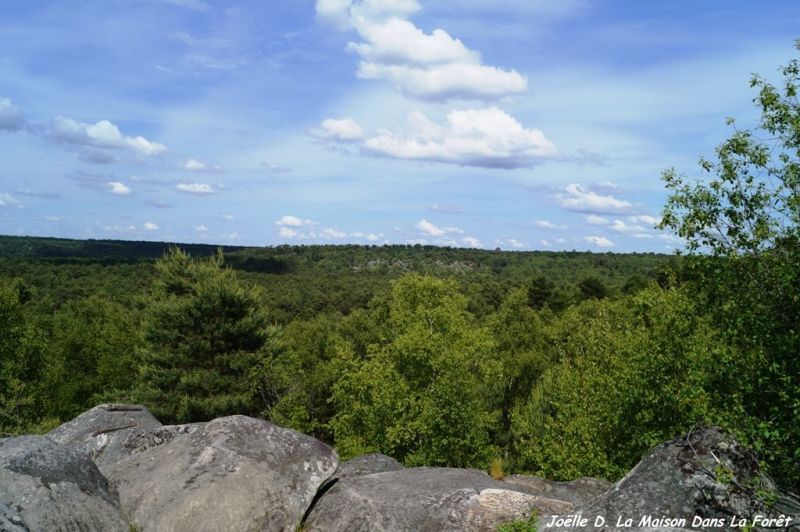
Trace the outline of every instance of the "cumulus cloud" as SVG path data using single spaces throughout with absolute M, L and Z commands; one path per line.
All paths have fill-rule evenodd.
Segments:
M 201 233 L 204 233 L 208 231 L 208 227 L 203 224 L 199 224 L 201 225 L 194 226 L 194 230 Z
M 176 185 L 178 191 L 189 194 L 202 195 L 207 195 L 212 194 L 215 192 L 212 186 L 207 184 L 201 183 L 180 183 Z
M 132 136 L 124 135 L 116 125 L 107 120 L 102 120 L 93 124 L 82 123 L 59 115 L 52 120 L 46 132 L 47 137 L 56 142 L 78 145 L 101 151 L 94 153 L 90 151 L 88 157 L 90 161 L 93 157 L 97 159 L 106 158 L 110 155 L 101 150 L 117 150 L 140 156 L 156 156 L 164 153 L 168 150 L 164 145 L 149 140 L 141 136 Z
M 363 138 L 364 132 L 361 126 L 351 117 L 346 117 L 341 119 L 336 119 L 330 118 L 325 120 L 318 126 L 310 130 L 311 135 L 322 140 L 340 142 L 352 142 L 357 141 Z
M 377 241 L 384 237 L 383 233 L 366 233 L 362 231 L 356 231 L 351 233 L 351 236 L 356 237 L 354 238 L 364 239 L 368 241 L 373 242 Z
M 193 158 L 190 158 L 181 165 L 184 170 L 195 172 L 219 172 L 223 170 L 223 167 L 220 165 L 211 165 L 197 160 Z
M 613 247 L 614 243 L 605 237 L 603 236 L 587 236 L 583 238 L 587 242 L 592 244 L 597 247 L 602 248 L 606 248 Z
M 524 247 L 524 244 L 516 239 L 512 238 L 508 239 L 504 241 L 509 245 L 514 248 L 520 248 Z
M 648 215 L 640 215 L 636 216 L 630 216 L 629 219 L 633 222 L 642 223 L 649 226 L 653 228 L 661 222 L 661 219 Z
M 0 207 L 12 206 L 16 206 L 21 204 L 21 202 L 8 193 L 0 193 Z
M 445 100 L 453 98 L 474 99 L 493 99 L 521 93 L 527 90 L 527 79 L 516 71 L 483 64 L 479 53 L 470 49 L 443 29 L 438 28 L 428 34 L 407 19 L 421 7 L 416 0 L 317 0 L 316 7 L 318 18 L 332 23 L 342 30 L 354 30 L 362 40 L 348 44 L 347 49 L 361 57 L 357 75 L 364 79 L 382 79 L 392 82 L 405 94 L 427 100 Z
M 527 79 L 515 71 L 509 71 L 490 66 L 474 64 L 456 63 L 425 67 L 405 65 L 388 65 L 364 61 L 359 64 L 357 75 L 363 79 L 384 79 L 393 82 L 404 94 L 426 100 L 441 100 L 458 98 L 469 99 L 494 99 L 525 92 L 527 88 Z
M 347 233 L 337 230 L 333 228 L 326 228 L 322 230 L 322 235 L 329 238 L 338 239 L 342 239 L 347 237 Z
M 420 112 L 414 112 L 409 117 L 409 127 L 406 133 L 380 130 L 377 135 L 364 141 L 361 149 L 375 155 L 401 159 L 420 160 L 490 168 L 510 168 L 529 167 L 558 154 L 555 146 L 539 129 L 527 129 L 513 117 L 495 107 L 485 109 L 456 110 L 448 113 L 446 125 L 439 125 Z
M 17 131 L 22 129 L 25 125 L 23 114 L 18 108 L 13 105 L 10 99 L 0 97 L 0 131 Z
M 451 232 L 464 232 L 457 228 L 441 228 L 428 221 L 424 219 L 414 225 L 420 232 L 430 236 L 439 237 L 443 236 Z
M 442 204 L 434 203 L 430 208 L 435 211 L 445 213 L 463 213 L 463 208 L 458 205 L 446 204 Z
M 116 195 L 125 196 L 132 195 L 132 190 L 128 186 L 121 182 L 113 181 L 106 183 L 106 190 L 110 193 Z
M 542 229 L 553 230 L 557 230 L 566 229 L 567 227 L 566 225 L 562 225 L 556 224 L 548 220 L 537 220 L 533 222 L 535 226 Z
M 590 225 L 602 226 L 606 225 L 610 222 L 607 218 L 600 216 L 591 214 L 586 216 L 585 215 L 585 219 Z
M 221 218 L 227 221 L 231 221 L 235 219 L 236 218 L 232 215 L 227 213 L 224 213 L 220 215 Z
M 288 227 L 281 227 L 279 231 L 280 236 L 287 238 L 295 238 L 297 237 L 299 233 L 295 230 Z
M 474 237 L 465 237 L 460 240 L 468 247 L 475 248 L 479 248 L 483 247 L 483 245 L 480 240 Z
M 285 215 L 275 222 L 275 224 L 281 226 L 298 227 L 305 226 L 314 225 L 316 223 L 309 219 L 304 220 L 292 215 Z
M 556 197 L 562 207 L 568 210 L 580 212 L 593 213 L 617 213 L 629 211 L 633 206 L 631 203 L 617 198 L 612 195 L 603 195 L 588 189 L 582 185 L 573 183 L 568 185 L 563 192 L 558 194 Z
M 145 230 L 150 231 L 155 231 L 159 230 L 159 226 L 155 223 L 151 222 L 147 221 L 149 222 L 145 222 L 143 226 Z

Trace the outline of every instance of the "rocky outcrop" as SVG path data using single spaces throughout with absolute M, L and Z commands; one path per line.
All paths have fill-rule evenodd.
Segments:
M 687 435 L 657 446 L 621 480 L 592 502 L 578 508 L 574 513 L 586 521 L 583 525 L 575 526 L 575 522 L 565 526 L 548 527 L 549 519 L 540 519 L 540 530 L 600 530 L 598 518 L 605 522 L 605 530 L 612 530 L 624 527 L 636 529 L 693 529 L 738 530 L 747 525 L 758 530 L 767 528 L 763 519 L 791 517 L 791 521 L 773 522 L 774 528 L 800 530 L 791 526 L 800 523 L 800 500 L 779 490 L 771 479 L 760 470 L 755 454 L 741 446 L 733 437 L 717 427 L 694 430 Z M 757 515 L 762 517 L 762 521 L 754 521 Z
M 759 468 L 756 456 L 719 428 L 703 428 L 654 448 L 627 476 L 612 486 L 607 481 L 585 478 L 563 483 L 515 474 L 499 482 L 480 471 L 445 468 L 404 468 L 396 460 L 381 454 L 364 455 L 339 465 L 336 453 L 320 441 L 265 421 L 241 416 L 226 417 L 205 423 L 163 426 L 142 406 L 106 404 L 90 410 L 46 435 L 0 438 L 0 532 L 26 532 L 42 530 L 85 531 L 281 530 L 338 531 L 454 531 L 493 530 L 502 523 L 528 517 L 533 509 L 539 517 L 539 530 L 730 530 L 744 528 L 800 531 L 800 499 L 782 491 Z
M 400 470 L 404 467 L 396 460 L 388 456 L 377 453 L 357 457 L 342 463 L 334 475 L 333 479 L 337 479 Z
M 502 523 L 529 515 L 532 509 L 548 514 L 570 512 L 573 508 L 572 504 L 518 491 L 512 485 L 496 481 L 481 471 L 444 468 L 412 468 L 401 470 L 341 478 L 320 499 L 309 514 L 305 524 L 305 531 L 394 531 L 398 530 L 437 531 L 492 530 Z
M 47 436 L 55 442 L 89 453 L 98 465 L 128 457 L 128 452 L 124 444 L 129 438 L 161 427 L 161 423 L 145 408 L 139 405 L 105 404 L 93 408 L 74 419 L 52 430 Z
M 0 439 L 0 530 L 19 531 L 69 530 L 92 531 L 129 531 L 129 525 L 120 506 L 115 492 L 87 454 L 57 444 L 43 436 L 23 436 L 11 438 Z
M 204 423 L 161 427 L 132 437 L 124 443 L 126 458 L 105 464 L 104 471 L 117 487 L 122 505 L 129 513 L 136 527 L 142 531 L 187 530 L 197 531 L 240 530 L 295 531 L 320 486 L 334 473 L 339 459 L 332 449 L 315 439 L 264 421 L 243 416 L 231 416 Z
M 584 505 L 594 500 L 604 493 L 611 487 L 612 483 L 605 480 L 587 477 L 581 478 L 571 481 L 553 481 L 531 476 L 517 475 L 511 475 L 502 480 L 513 485 L 514 489 L 545 497 L 569 502 L 576 506 Z

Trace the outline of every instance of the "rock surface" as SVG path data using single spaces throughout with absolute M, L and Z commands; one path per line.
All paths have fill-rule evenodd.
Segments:
M 138 405 L 104 404 L 93 408 L 70 421 L 52 430 L 47 436 L 54 441 L 89 453 L 102 470 L 102 464 L 127 457 L 128 453 L 124 445 L 128 438 L 163 426 L 145 407 Z
M 433 531 L 493 530 L 501 523 L 527 516 L 534 507 L 541 513 L 564 513 L 573 510 L 572 504 L 518 491 L 511 485 L 496 481 L 481 471 L 444 468 L 411 468 L 401 470 L 341 478 L 322 496 L 308 515 L 304 530 L 313 531 L 395 531 L 400 530 Z
M 45 437 L 39 435 L 0 439 L 0 529 L 14 531 L 74 530 L 87 531 L 129 531 L 129 526 L 114 491 L 87 454 L 57 444 Z
M 772 480 L 760 471 L 756 456 L 719 428 L 713 427 L 699 429 L 656 447 L 622 479 L 594 501 L 578 508 L 576 512 L 589 519 L 589 527 L 549 528 L 540 519 L 540 530 L 599 530 L 591 525 L 597 516 L 603 517 L 610 531 L 619 519 L 633 519 L 632 525 L 641 529 L 689 529 L 694 518 L 716 519 L 721 526 L 704 525 L 698 528 L 720 530 L 737 530 L 741 527 L 732 527 L 731 516 L 793 516 L 793 524 L 800 522 L 800 501 L 778 490 Z M 778 496 L 774 507 L 768 508 L 759 493 L 770 492 Z M 657 523 L 639 521 L 648 515 L 654 518 L 686 519 L 682 525 L 679 521 Z
M 369 474 L 401 470 L 405 468 L 396 460 L 388 456 L 377 453 L 357 457 L 342 463 L 340 465 L 333 478 L 338 479 L 356 476 L 361 476 Z
M 338 457 L 332 449 L 315 439 L 264 421 L 243 416 L 231 416 L 204 423 L 163 427 L 131 437 L 124 444 L 128 458 L 105 464 L 105 471 L 118 487 L 121 503 L 139 530 L 167 531 L 172 530 L 213 531 L 224 530 L 281 530 L 294 532 L 321 484 L 334 473 L 338 465 Z
M 531 476 L 517 475 L 512 475 L 503 479 L 503 481 L 513 485 L 513 489 L 524 491 L 528 493 L 569 502 L 576 506 L 584 505 L 594 500 L 604 493 L 612 486 L 611 482 L 605 480 L 587 477 L 581 478 L 571 481 L 553 481 Z

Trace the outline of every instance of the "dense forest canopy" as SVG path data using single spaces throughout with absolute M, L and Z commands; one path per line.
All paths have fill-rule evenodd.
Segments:
M 333 443 L 344 458 L 372 451 L 387 453 L 409 465 L 494 466 L 564 479 L 585 475 L 619 478 L 652 446 L 700 424 L 720 424 L 748 442 L 777 479 L 789 488 L 800 489 L 800 106 L 797 100 L 798 62 L 783 68 L 784 86 L 777 87 L 756 76 L 753 80 L 762 121 L 754 129 L 738 129 L 719 147 L 714 161 L 700 161 L 709 179 L 694 181 L 671 169 L 663 176 L 670 193 L 662 223 L 688 241 L 689 257 L 650 254 L 520 253 L 411 246 L 326 246 L 220 249 L 204 246 L 1 237 L 0 242 L 0 431 L 12 433 L 46 429 L 104 400 L 143 402 L 166 422 L 196 421 L 230 413 L 258 415 Z

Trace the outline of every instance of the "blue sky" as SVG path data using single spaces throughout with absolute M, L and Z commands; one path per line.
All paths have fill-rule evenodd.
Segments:
M 759 2 L 746 1 L 480 0 L 4 0 L 0 34 L 0 234 L 259 245 L 329 243 L 421 243 L 485 248 L 614 251 L 668 251 L 681 243 L 653 229 L 666 196 L 660 180 L 661 171 L 672 166 L 694 176 L 699 155 L 709 155 L 728 132 L 723 119 L 732 115 L 744 127 L 756 118 L 748 82 L 752 72 L 777 80 L 777 68 L 794 56 L 793 41 L 800 36 L 800 6 L 794 0 Z

